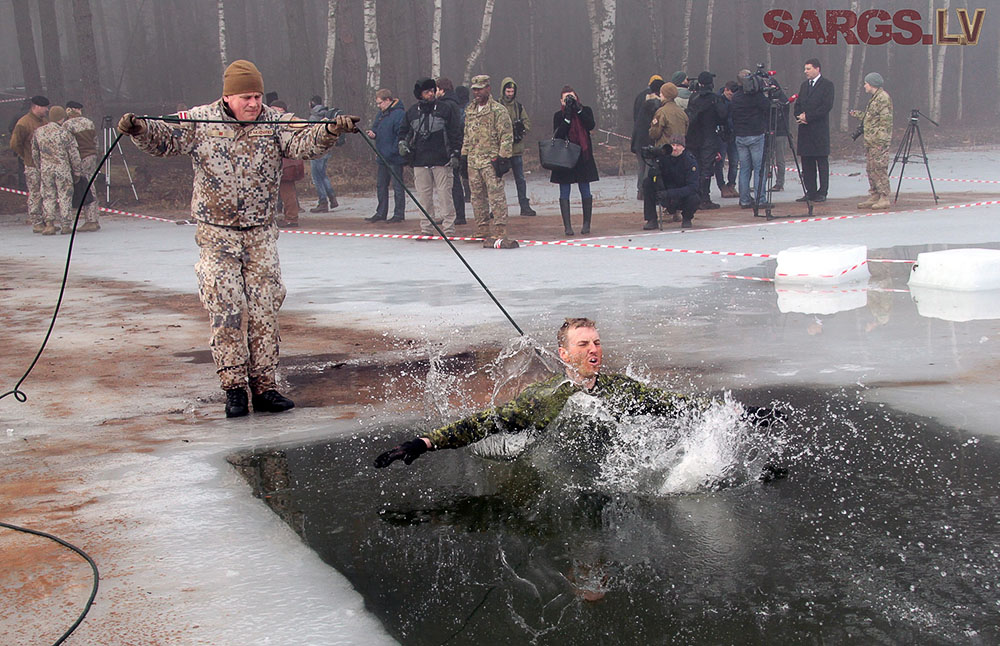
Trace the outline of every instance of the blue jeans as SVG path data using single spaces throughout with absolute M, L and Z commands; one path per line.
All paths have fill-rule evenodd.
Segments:
M 394 193 L 394 210 L 393 217 L 403 219 L 405 210 L 405 192 L 402 183 L 391 176 L 393 172 L 402 180 L 403 173 L 403 165 L 391 165 L 391 171 L 389 166 L 379 163 L 377 167 L 377 206 L 375 215 L 381 218 L 386 218 L 388 210 L 388 195 L 390 181 L 393 185 Z
M 576 185 L 578 186 L 581 198 L 588 198 L 592 197 L 589 182 L 581 182 Z M 560 199 L 569 199 L 571 190 L 572 184 L 567 183 L 565 184 L 559 184 L 560 190 Z
M 311 177 L 320 202 L 325 202 L 336 198 L 335 193 L 326 171 L 327 164 L 332 152 L 327 152 L 324 156 L 310 161 Z
M 720 143 L 719 151 L 721 156 L 721 161 L 716 165 L 715 173 L 717 186 L 721 189 L 725 184 L 735 184 L 737 176 L 738 155 L 735 137 L 729 142 L 724 141 Z M 728 158 L 728 171 L 724 173 L 724 163 Z
M 739 201 L 741 205 L 749 205 L 755 200 L 750 197 L 750 187 L 751 175 L 753 175 L 755 187 L 754 194 L 758 202 L 762 201 L 763 177 L 762 168 L 764 141 L 764 134 L 749 136 L 736 136 L 736 142 L 739 158 Z
M 518 197 L 518 201 L 520 205 L 524 205 L 528 200 L 526 193 L 526 183 L 524 174 L 522 154 L 511 156 L 512 170 Z

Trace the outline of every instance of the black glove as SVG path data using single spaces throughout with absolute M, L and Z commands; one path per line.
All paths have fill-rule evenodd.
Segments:
M 749 423 L 758 428 L 763 429 L 767 428 L 779 422 L 784 422 L 787 417 L 786 413 L 778 409 L 772 408 L 762 407 L 744 406 L 746 411 L 744 417 Z
M 669 192 L 666 190 L 657 190 L 656 193 L 656 201 L 659 206 L 666 208 L 669 206 Z
M 422 454 L 428 451 L 428 447 L 422 438 L 415 438 L 415 439 L 405 442 L 379 455 L 374 462 L 375 468 L 384 468 L 388 466 L 393 462 L 402 458 L 405 464 L 409 465 Z
M 457 155 L 454 155 L 449 158 L 448 165 L 451 169 L 455 170 L 459 170 L 462 166 L 462 161 L 461 157 Z
M 495 171 L 497 177 L 502 178 L 504 174 L 511 169 L 511 161 L 509 157 L 497 157 L 492 160 L 491 164 Z

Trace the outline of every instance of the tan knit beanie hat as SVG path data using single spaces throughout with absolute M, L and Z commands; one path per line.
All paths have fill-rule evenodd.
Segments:
M 245 60 L 236 60 L 228 66 L 224 74 L 222 95 L 227 96 L 257 92 L 263 94 L 264 90 L 262 76 L 254 64 Z
M 64 120 L 66 117 L 66 112 L 64 108 L 57 105 L 50 108 L 48 117 L 50 122 L 58 122 Z

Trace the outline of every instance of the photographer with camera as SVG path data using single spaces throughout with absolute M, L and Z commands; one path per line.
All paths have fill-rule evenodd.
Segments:
M 560 192 L 559 201 L 565 236 L 574 236 L 570 215 L 570 194 L 572 184 L 577 183 L 582 202 L 583 220 L 580 234 L 588 234 L 590 230 L 593 202 L 589 183 L 599 181 L 598 170 L 594 156 L 590 133 L 597 125 L 591 108 L 582 104 L 572 86 L 566 85 L 561 90 L 560 102 L 561 108 L 553 114 L 553 138 L 565 139 L 580 146 L 581 150 L 578 161 L 574 167 L 569 169 L 556 169 L 551 172 L 550 182 L 559 184 Z
M 531 129 L 531 121 L 522 104 L 516 100 L 517 90 L 517 85 L 513 78 L 507 77 L 502 80 L 502 94 L 500 102 L 507 110 L 511 119 L 513 134 L 513 142 L 511 165 L 519 202 L 521 216 L 535 216 L 536 212 L 531 207 L 527 195 L 523 164 L 524 137 Z
M 701 201 L 699 191 L 700 175 L 696 159 L 692 153 L 685 148 L 685 135 L 674 132 L 664 146 L 649 146 L 643 149 L 642 153 L 651 170 L 644 181 L 644 230 L 654 230 L 658 228 L 657 215 L 657 205 L 666 208 L 669 214 L 674 215 L 680 209 L 682 216 L 681 228 L 691 228 L 693 216 L 698 209 Z
M 717 209 L 721 206 L 710 200 L 710 189 L 721 140 L 717 131 L 719 126 L 725 125 L 728 115 L 728 108 L 725 103 L 714 91 L 714 74 L 704 70 L 698 77 L 697 82 L 690 88 L 693 94 L 688 105 L 689 126 L 686 140 L 687 146 L 697 159 L 700 173 L 699 186 L 701 201 L 699 208 L 703 210 Z
M 863 135 L 866 155 L 866 171 L 869 179 L 870 187 L 868 198 L 857 205 L 859 209 L 887 210 L 890 206 L 889 196 L 890 190 L 888 175 L 889 147 L 891 141 L 893 121 L 893 108 L 890 95 L 883 89 L 883 77 L 876 71 L 865 76 L 864 83 L 865 92 L 871 96 L 864 112 L 851 109 L 850 116 L 862 119 L 862 123 L 851 137 L 856 140 Z
M 739 87 L 732 96 L 731 107 L 736 145 L 739 162 L 739 197 L 740 207 L 746 209 L 752 208 L 755 201 L 759 206 L 764 199 L 763 161 L 765 138 L 765 131 L 767 127 L 770 103 L 767 95 L 748 69 L 743 69 L 738 73 Z M 751 176 L 754 183 L 753 193 L 751 197 Z

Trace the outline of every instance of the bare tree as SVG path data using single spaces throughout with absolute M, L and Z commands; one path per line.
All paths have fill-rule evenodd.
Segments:
M 380 84 L 381 68 L 380 50 L 377 31 L 376 8 L 376 0 L 364 0 L 364 43 L 367 73 L 366 80 L 366 106 L 371 104 L 374 100 L 374 95 Z
M 482 25 L 479 38 L 468 58 L 464 74 L 463 81 L 470 81 L 473 70 L 479 62 L 481 56 L 486 42 L 488 41 L 491 29 L 493 12 L 495 0 L 486 0 L 483 15 Z
M 434 0 L 432 29 L 431 40 L 431 77 L 438 78 L 441 74 L 441 37 L 442 15 L 442 0 Z
M 62 57 L 57 17 L 55 9 L 54 0 L 39 0 L 38 7 L 42 44 L 43 59 L 46 82 L 45 86 L 49 97 L 62 102 L 65 98 L 65 90 L 63 78 Z
M 224 0 L 217 0 L 218 28 L 218 47 L 222 69 L 225 70 L 228 65 L 228 59 L 226 37 L 226 24 L 225 17 Z
M 849 127 L 848 123 L 852 83 L 854 53 L 856 46 L 847 44 L 847 48 L 844 69 L 843 90 L 841 94 L 840 123 L 840 130 L 846 132 Z M 858 8 L 858 0 L 852 0 L 851 5 L 851 10 L 857 14 Z
M 704 70 L 711 70 L 711 61 L 710 56 L 711 52 L 712 32 L 712 23 L 714 11 L 715 0 L 708 0 L 707 7 L 707 11 L 705 27 L 705 31 Z
M 617 0 L 587 0 L 588 15 L 590 19 L 594 73 L 597 81 L 598 101 L 601 121 L 609 128 L 617 127 L 618 121 L 617 86 L 615 67 L 615 46 L 614 42 L 617 12 Z
M 941 116 L 941 99 L 943 86 L 945 61 L 949 46 L 942 45 L 937 47 L 937 60 L 933 67 L 933 85 L 931 97 L 931 117 L 935 120 L 940 120 Z M 944 11 L 949 11 L 950 7 L 950 0 L 943 0 Z M 932 13 L 929 15 L 936 15 Z
M 12 0 L 15 24 L 26 93 L 30 95 L 37 95 L 42 93 L 42 86 L 35 47 L 30 8 L 27 0 Z
M 681 33 L 686 34 L 690 34 L 691 23 L 693 10 L 693 0 L 686 0 L 685 5 L 683 23 L 683 29 Z M 689 38 L 685 37 L 681 39 L 683 43 L 681 59 L 681 70 L 687 71 L 689 63 L 690 47 L 690 43 Z
M 334 57 L 336 48 L 337 26 L 337 16 L 338 0 L 328 0 L 327 17 L 327 32 L 326 53 L 324 63 L 324 105 L 331 105 L 333 100 L 333 91 L 332 86 Z
M 73 15 L 76 28 L 76 35 L 82 84 L 82 92 L 81 99 L 92 115 L 100 115 L 104 113 L 102 97 L 100 91 L 99 74 L 96 45 L 94 36 L 93 23 L 90 0 L 73 0 Z

